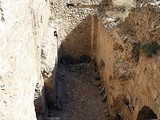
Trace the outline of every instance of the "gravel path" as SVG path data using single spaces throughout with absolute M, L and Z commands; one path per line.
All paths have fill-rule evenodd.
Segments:
M 81 64 L 65 66 L 66 65 L 59 64 L 57 72 L 57 80 L 59 80 L 59 88 L 58 95 L 60 98 L 62 102 L 62 111 L 54 110 L 49 110 L 49 115 L 52 116 L 56 117 L 60 117 L 61 120 L 106 120 L 106 119 L 103 112 L 106 107 L 106 103 L 101 102 L 101 101 L 98 88 L 93 85 L 93 81 L 95 81 L 94 74 L 94 68 L 92 64 L 90 63 L 81 63 Z

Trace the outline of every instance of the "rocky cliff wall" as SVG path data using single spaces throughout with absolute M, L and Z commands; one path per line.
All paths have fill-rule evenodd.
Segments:
M 109 111 L 112 116 L 117 116 L 117 115 L 123 119 L 128 120 L 126 119 L 133 120 L 139 119 L 150 117 L 150 119 L 157 118 L 153 115 L 156 115 L 158 119 L 160 117 L 159 113 L 159 103 L 160 105 L 159 96 L 159 89 L 158 87 L 160 82 L 158 78 L 159 76 L 159 61 L 158 63 L 159 56 L 159 52 L 151 57 L 147 57 L 141 53 L 141 45 L 147 42 L 157 42 L 159 45 L 159 8 L 155 6 L 146 5 L 142 8 L 134 8 L 124 22 L 118 25 L 118 27 L 114 27 L 108 23 L 106 24 L 103 23 L 104 17 L 103 19 L 99 18 L 101 24 L 98 25 L 97 38 L 97 46 L 96 51 L 100 51 L 96 54 L 97 58 L 97 61 L 104 85 L 108 96 L 107 99 L 108 107 Z M 101 70 L 101 58 L 105 66 Z M 140 118 L 138 113 L 143 113 Z M 102 44 L 110 44 L 104 46 Z
M 1 97 L 0 104 L 0 120 L 34 120 L 36 119 L 34 103 L 34 97 L 35 101 L 40 98 L 40 100 L 38 100 L 39 106 L 43 112 L 45 106 L 43 90 L 44 90 L 42 74 L 41 73 L 41 42 L 47 39 L 52 39 L 51 36 L 46 33 L 46 31 L 51 32 L 48 22 L 50 15 L 50 5 L 48 0 L 25 0 L 21 1 L 11 0 L 13 1 L 7 0 L 1 0 L 0 3 L 1 16 L 0 27 L 0 69 L 1 67 L 0 74 L 0 93 Z M 52 60 L 53 64 L 55 63 L 53 58 Z M 55 67 L 52 65 L 52 69 Z

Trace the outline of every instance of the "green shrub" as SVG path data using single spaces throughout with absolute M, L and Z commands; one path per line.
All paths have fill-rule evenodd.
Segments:
M 49 20 L 53 20 L 55 19 L 51 16 L 50 18 L 49 16 Z
M 147 57 L 152 57 L 152 55 L 157 53 L 157 51 L 159 48 L 159 46 L 157 42 L 144 42 L 146 43 L 142 43 L 140 47 L 140 49 L 141 53 L 145 55 Z

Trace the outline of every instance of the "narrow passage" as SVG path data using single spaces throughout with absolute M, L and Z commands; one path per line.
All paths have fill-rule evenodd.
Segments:
M 104 114 L 104 110 L 106 107 L 106 103 L 101 100 L 99 88 L 95 86 L 95 74 L 94 65 L 91 61 L 90 63 L 83 63 L 66 65 L 59 63 L 57 70 L 58 90 L 57 94 L 61 101 L 62 105 L 62 109 L 61 111 L 55 110 L 49 110 L 49 115 L 51 118 L 51 116 L 60 118 L 60 120 L 107 120 L 107 119 Z

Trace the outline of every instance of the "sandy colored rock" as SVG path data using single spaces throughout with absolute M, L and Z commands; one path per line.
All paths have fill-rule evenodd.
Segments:
M 159 93 L 159 89 L 158 87 L 160 82 L 158 78 L 159 74 L 159 63 L 157 60 L 159 57 L 159 53 L 151 58 L 147 58 L 139 53 L 140 47 L 136 47 L 145 40 L 154 40 L 158 42 L 160 40 L 158 33 L 160 32 L 155 26 L 154 36 L 150 35 L 153 33 L 148 29 L 152 29 L 151 24 L 153 24 L 156 26 L 159 24 L 158 17 L 159 11 L 157 11 L 155 7 L 151 6 L 147 6 L 142 9 L 136 8 L 132 9 L 129 15 L 126 20 L 118 25 L 118 29 L 113 27 L 108 24 L 104 26 L 104 19 L 99 18 L 99 21 L 96 38 L 97 38 L 96 56 L 98 66 L 101 71 L 101 76 L 108 95 L 108 99 L 107 102 L 109 106 L 108 107 L 110 114 L 124 113 L 120 115 L 124 119 L 136 120 L 138 113 L 144 106 L 148 106 L 159 118 L 160 114 L 156 112 L 159 107 L 155 101 L 157 98 Z M 122 104 L 123 99 L 125 96 L 129 96 L 130 105 L 134 107 L 134 110 L 131 108 L 132 115 L 131 116 L 130 111 L 125 104 Z M 101 58 L 105 64 L 104 70 L 100 68 L 100 62 Z M 111 74 L 113 76 L 112 80 L 109 79 Z M 141 20 L 139 20 L 140 16 L 143 16 Z M 149 14 L 149 10 L 151 13 L 153 14 Z
M 37 0 L 10 1 L 0 0 L 1 13 L 1 17 L 3 17 L 3 21 L 0 21 L 0 36 L 1 40 L 0 41 L 0 66 L 1 70 L 0 71 L 0 93 L 1 97 L 0 104 L 0 120 L 36 120 L 35 108 L 34 103 L 34 98 L 39 104 L 35 104 L 37 111 L 45 112 L 44 87 L 44 82 L 41 73 L 41 44 L 43 40 L 45 31 L 48 32 L 48 20 L 50 16 L 50 12 L 49 1 Z M 46 39 L 53 39 L 46 35 Z M 36 84 L 40 84 L 36 87 Z M 54 65 L 54 59 L 53 62 Z

